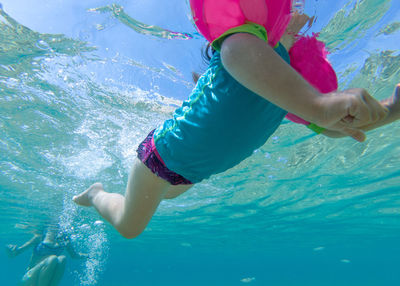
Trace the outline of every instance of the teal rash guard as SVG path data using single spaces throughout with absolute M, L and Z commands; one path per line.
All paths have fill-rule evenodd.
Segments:
M 154 139 L 156 148 L 167 168 L 195 183 L 199 182 L 213 175 L 224 171 L 233 167 L 252 154 L 255 150 L 263 145 L 279 126 L 287 112 L 246 88 L 234 79 L 225 69 L 222 64 L 219 52 L 215 52 L 206 71 L 200 78 L 196 86 L 187 100 L 183 102 L 182 106 L 175 111 L 172 119 L 167 120 L 155 130 Z M 280 44 L 274 50 L 289 64 L 289 55 L 285 48 Z

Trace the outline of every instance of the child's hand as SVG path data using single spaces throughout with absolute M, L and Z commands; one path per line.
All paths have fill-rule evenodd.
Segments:
M 400 84 L 398 84 L 393 95 L 393 96 L 379 102 L 390 111 L 389 112 L 386 117 L 385 117 L 380 120 L 375 122 L 375 123 L 359 127 L 361 129 L 364 131 L 372 130 L 391 123 L 400 119 Z M 346 134 L 340 133 L 342 132 L 327 129 L 322 132 L 323 135 L 333 138 L 340 138 L 345 136 Z
M 394 92 L 392 96 L 380 102 L 383 106 L 389 110 L 388 115 L 384 118 L 381 120 L 371 124 L 363 126 L 361 126 L 362 129 L 366 131 L 372 130 L 377 128 L 391 123 L 400 119 L 400 84 L 397 84 L 397 85 Z
M 295 12 L 292 17 L 290 22 L 286 29 L 286 30 L 280 41 L 288 51 L 293 45 L 295 41 L 295 37 L 306 24 L 308 23 L 308 28 L 310 28 L 311 27 L 314 20 L 314 17 L 309 17 L 308 15 L 304 14 L 300 14 L 297 12 Z
M 308 15 L 304 14 L 299 14 L 298 12 L 294 12 L 293 14 L 290 22 L 286 29 L 285 34 L 292 35 L 297 35 L 304 26 L 308 23 L 308 27 L 309 29 L 312 25 L 314 20 L 314 17 L 309 17 Z
M 17 245 L 8 244 L 10 245 L 6 245 L 6 250 L 7 254 L 9 257 L 13 257 L 17 255 Z
M 333 130 L 352 137 L 356 140 L 362 142 L 367 138 L 362 130 L 362 126 L 368 126 L 384 119 L 387 115 L 388 109 L 375 99 L 366 91 L 363 89 L 350 89 L 342 92 L 329 93 L 323 96 L 322 99 L 323 118 L 319 124 L 317 124 L 330 130 Z

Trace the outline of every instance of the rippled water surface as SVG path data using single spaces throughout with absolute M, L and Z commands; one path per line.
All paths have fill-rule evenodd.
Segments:
M 200 55 L 205 42 L 193 27 L 186 1 L 126 1 L 114 2 L 94 0 L 80 2 L 71 0 L 45 1 L 3 0 L 0 15 L 0 209 L 1 213 L 0 244 L 23 244 L 34 230 L 42 230 L 45 225 L 56 222 L 69 234 L 78 250 L 90 254 L 85 260 L 69 260 L 61 285 L 294 285 L 298 286 L 329 285 L 400 285 L 400 134 L 399 121 L 369 133 L 368 140 L 361 144 L 349 139 L 327 139 L 286 121 L 266 144 L 241 164 L 198 185 L 178 199 L 163 202 L 145 233 L 137 239 L 129 241 L 122 238 L 92 210 L 76 208 L 70 198 L 96 181 L 101 181 L 107 190 L 123 193 L 137 145 L 150 130 L 166 119 L 188 94 L 193 86 L 191 71 L 202 72 L 206 66 Z M 400 2 L 396 0 L 330 1 L 307 1 L 306 12 L 317 17 L 314 25 L 307 33 L 319 32 L 330 52 L 330 60 L 338 73 L 341 88 L 364 87 L 380 100 L 389 97 L 400 78 Z M 5 285 L 17 285 L 29 262 L 29 252 L 10 260 L 3 251 L 0 255 L 0 273 Z

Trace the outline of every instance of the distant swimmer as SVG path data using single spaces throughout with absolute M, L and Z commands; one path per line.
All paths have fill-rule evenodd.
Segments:
M 399 85 L 391 99 L 379 102 L 364 89 L 358 88 L 339 91 L 336 74 L 326 57 L 325 45 L 315 37 L 299 35 L 300 30 L 313 19 L 297 11 L 290 0 L 242 1 L 238 0 L 190 0 L 194 23 L 209 42 L 213 50 L 207 70 L 199 77 L 193 76 L 197 83 L 188 99 L 174 112 L 173 116 L 148 134 L 140 145 L 128 180 L 125 195 L 106 192 L 101 183 L 95 183 L 85 191 L 73 197 L 75 203 L 82 206 L 94 207 L 102 217 L 112 224 L 120 234 L 127 238 L 135 238 L 143 232 L 163 199 L 172 199 L 189 190 L 193 185 L 236 166 L 264 144 L 280 125 L 285 116 L 297 123 L 305 125 L 314 131 L 332 137 L 349 136 L 362 143 L 366 138 L 365 132 L 399 119 Z
M 29 241 L 20 246 L 12 244 L 6 246 L 7 253 L 9 257 L 14 257 L 31 248 L 33 249 L 33 251 L 28 268 L 19 285 L 34 286 L 54 286 L 58 285 L 65 271 L 66 257 L 63 253 L 67 251 L 72 258 L 84 258 L 88 255 L 81 253 L 77 253 L 72 246 L 69 237 L 55 227 L 52 226 L 48 228 L 44 235 L 35 234 Z

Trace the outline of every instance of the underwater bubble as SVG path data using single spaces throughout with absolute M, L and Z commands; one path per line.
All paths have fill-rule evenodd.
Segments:
M 271 138 L 273 144 L 275 144 L 279 143 L 279 139 L 281 139 L 277 136 L 275 136 Z
M 96 27 L 97 30 L 100 31 L 105 29 L 105 26 L 101 25 L 102 24 L 97 24 Z
M 84 224 L 79 227 L 82 229 L 87 229 L 91 227 L 87 224 Z
M 51 50 L 51 49 L 48 43 L 45 41 L 41 39 L 39 39 L 36 43 L 35 45 L 38 49 L 43 50 Z
M 97 220 L 93 223 L 95 226 L 104 225 L 104 222 L 100 220 Z
M 288 161 L 288 159 L 284 157 L 280 157 L 277 159 L 277 163 L 278 162 L 286 164 Z
M 252 282 L 257 278 L 253 277 L 247 277 L 249 278 L 244 278 L 240 280 L 240 281 L 244 283 L 248 283 Z

